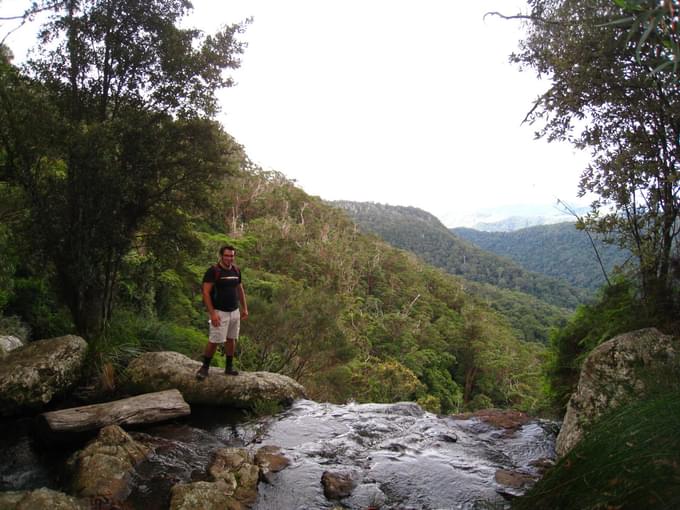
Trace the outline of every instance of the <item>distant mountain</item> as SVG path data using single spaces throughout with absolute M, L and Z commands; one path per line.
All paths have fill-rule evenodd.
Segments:
M 487 232 L 466 228 L 452 228 L 451 232 L 485 250 L 500 256 L 509 258 L 528 270 L 564 280 L 574 286 L 594 291 L 606 282 L 590 240 L 585 232 L 577 230 L 573 221 L 556 224 L 530 227 L 510 232 Z M 603 243 L 600 237 L 594 236 L 595 244 L 606 271 L 610 275 L 614 266 L 623 264 L 630 256 L 627 252 L 615 246 Z
M 585 291 L 572 287 L 564 281 L 527 271 L 514 262 L 481 249 L 451 232 L 434 216 L 420 209 L 412 207 L 393 206 L 371 203 L 338 201 L 330 203 L 345 210 L 363 231 L 376 234 L 394 246 L 414 252 L 427 262 L 471 281 L 471 288 L 490 305 L 506 315 L 517 331 L 532 323 L 532 333 L 525 332 L 525 336 L 538 335 L 547 337 L 547 328 L 564 318 L 579 304 L 587 300 L 590 295 Z
M 573 216 L 559 205 L 551 204 L 538 205 L 534 204 L 520 204 L 478 209 L 473 212 L 444 214 L 441 222 L 450 228 L 461 227 L 466 227 L 489 232 L 507 232 L 534 226 L 559 223 L 573 221 Z M 587 211 L 588 207 L 573 206 L 574 211 L 578 214 L 582 214 Z

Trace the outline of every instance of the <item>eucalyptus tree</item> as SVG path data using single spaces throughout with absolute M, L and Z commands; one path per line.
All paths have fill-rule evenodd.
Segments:
M 654 33 L 664 25 L 649 17 L 639 38 L 631 30 L 630 5 L 643 3 L 605 0 L 530 0 L 530 14 L 526 16 L 527 34 L 512 59 L 522 67 L 530 68 L 549 80 L 549 89 L 538 98 L 527 117 L 528 121 L 541 124 L 536 136 L 554 140 L 566 140 L 591 153 L 592 161 L 582 173 L 579 185 L 581 195 L 596 194 L 591 210 L 582 223 L 597 231 L 613 234 L 621 245 L 631 250 L 637 259 L 642 293 L 654 314 L 668 314 L 673 308 L 673 257 L 680 225 L 680 93 L 680 84 L 673 73 L 657 72 L 669 61 L 664 33 Z
M 39 33 L 37 53 L 20 70 L 5 60 L 0 78 L 0 179 L 24 189 L 33 224 L 30 234 L 40 255 L 40 267 L 53 266 L 61 296 L 70 309 L 79 332 L 87 336 L 97 335 L 111 315 L 117 279 L 123 257 L 143 234 L 145 250 L 163 235 L 166 242 L 159 245 L 177 254 L 186 246 L 187 219 L 209 202 L 208 196 L 240 156 L 240 149 L 213 119 L 218 108 L 216 91 L 233 83 L 227 71 L 238 68 L 244 45 L 237 39 L 247 22 L 226 26 L 212 36 L 179 25 L 192 6 L 186 0 L 68 0 L 34 3 L 32 10 L 49 10 L 49 16 Z

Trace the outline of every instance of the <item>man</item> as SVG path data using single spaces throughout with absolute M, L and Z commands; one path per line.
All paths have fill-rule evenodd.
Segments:
M 197 379 L 203 379 L 208 376 L 210 364 L 218 345 L 223 345 L 226 341 L 225 350 L 226 360 L 225 375 L 239 375 L 233 367 L 233 359 L 240 326 L 240 320 L 248 318 L 248 311 L 245 293 L 241 280 L 240 270 L 234 265 L 235 249 L 231 246 L 223 246 L 220 250 L 220 259 L 217 265 L 210 267 L 205 273 L 202 283 L 202 295 L 209 317 L 209 340 L 204 351 L 203 364 L 196 374 Z

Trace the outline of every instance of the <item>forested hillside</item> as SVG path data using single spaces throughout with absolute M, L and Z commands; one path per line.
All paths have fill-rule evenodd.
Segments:
M 563 281 L 530 272 L 508 259 L 499 257 L 477 247 L 453 234 L 434 216 L 417 208 L 342 201 L 332 203 L 346 211 L 365 231 L 374 233 L 393 245 L 413 252 L 426 261 L 452 274 L 459 275 L 471 282 L 476 282 L 475 289 L 489 304 L 504 314 L 523 338 L 531 340 L 546 341 L 551 327 L 560 325 L 577 305 L 587 299 L 586 292 L 572 287 Z
M 614 245 L 603 242 L 601 236 L 593 234 L 594 248 L 587 233 L 577 229 L 572 221 L 557 224 L 536 226 L 508 232 L 487 232 L 466 228 L 452 228 L 451 232 L 485 250 L 500 256 L 509 258 L 528 270 L 564 280 L 577 287 L 594 291 L 606 283 L 603 268 L 607 275 L 611 275 L 615 266 L 621 266 L 629 259 L 630 254 Z M 597 253 L 602 262 L 602 269 L 598 261 Z
M 133 353 L 147 349 L 171 349 L 185 352 L 198 359 L 205 339 L 205 317 L 199 291 L 200 278 L 207 267 L 216 260 L 220 244 L 234 244 L 249 300 L 250 318 L 242 324 L 239 365 L 241 369 L 276 371 L 290 375 L 304 383 L 313 399 L 387 402 L 407 399 L 416 400 L 430 410 L 444 412 L 492 405 L 534 408 L 539 405 L 543 348 L 534 343 L 524 343 L 502 317 L 469 291 L 467 282 L 422 263 L 416 257 L 360 232 L 343 212 L 307 195 L 279 174 L 250 168 L 225 177 L 211 199 L 212 212 L 193 217 L 194 230 L 185 234 L 192 248 L 173 259 L 153 252 L 150 244 L 140 243 L 126 255 L 116 294 L 116 309 L 103 338 L 90 340 L 100 351 L 101 363 L 111 359 L 122 365 Z M 23 325 L 32 328 L 34 337 L 72 332 L 74 327 L 51 289 L 52 272 L 22 263 L 23 257 L 14 257 L 12 285 L 6 288 L 4 314 L 18 317 Z M 16 253 L 21 247 L 21 231 L 17 228 L 2 249 Z M 44 321 L 35 317 L 46 307 L 52 310 Z

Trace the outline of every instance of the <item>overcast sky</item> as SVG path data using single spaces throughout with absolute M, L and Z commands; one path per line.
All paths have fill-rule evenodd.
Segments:
M 278 170 L 297 182 L 306 192 L 330 200 L 368 201 L 417 207 L 430 211 L 452 227 L 456 217 L 473 210 L 513 204 L 553 204 L 558 199 L 575 202 L 578 178 L 588 158 L 569 146 L 533 140 L 534 127 L 521 124 L 534 99 L 547 87 L 530 72 L 521 72 L 507 61 L 522 34 L 521 22 L 482 16 L 490 10 L 511 14 L 527 10 L 526 2 L 515 0 L 194 0 L 195 12 L 191 24 L 212 32 L 219 24 L 235 22 L 252 16 L 254 20 L 242 37 L 248 44 L 240 69 L 232 73 L 238 85 L 221 93 L 222 112 L 219 117 L 226 129 L 244 146 L 251 159 L 266 169 Z M 17 0 L 0 0 L 3 12 Z M 19 39 L 14 36 L 7 41 L 13 50 Z

